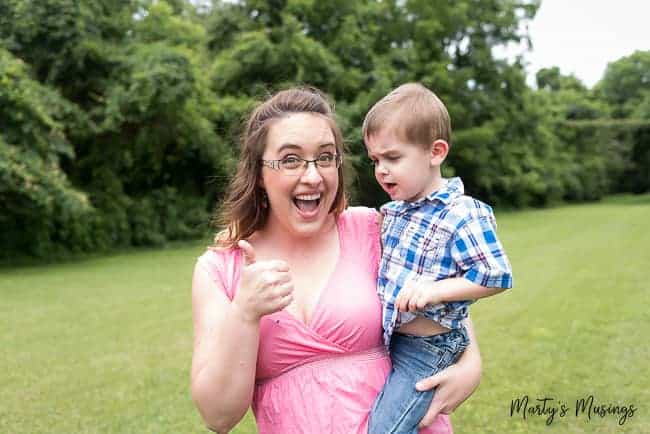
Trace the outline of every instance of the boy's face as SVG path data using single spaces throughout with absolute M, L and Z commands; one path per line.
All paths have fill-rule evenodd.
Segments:
M 399 138 L 387 128 L 365 139 L 368 155 L 374 165 L 374 171 L 377 181 L 393 200 L 416 201 L 439 189 L 441 185 L 440 165 L 446 156 L 448 149 L 447 143 L 442 140 L 438 140 L 426 147 L 418 144 L 410 144 Z

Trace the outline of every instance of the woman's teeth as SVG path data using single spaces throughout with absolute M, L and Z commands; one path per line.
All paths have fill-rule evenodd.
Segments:
M 316 194 L 295 195 L 294 202 L 298 208 L 302 211 L 308 212 L 314 210 L 319 206 L 321 194 L 318 193 Z

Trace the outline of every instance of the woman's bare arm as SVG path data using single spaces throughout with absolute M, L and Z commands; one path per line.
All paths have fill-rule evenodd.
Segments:
M 261 317 L 283 309 L 293 301 L 293 285 L 287 262 L 275 260 L 256 262 L 254 248 L 247 242 L 242 240 L 237 244 L 243 252 L 245 263 L 242 268 L 239 286 L 231 302 L 226 296 L 224 290 L 211 280 L 207 272 L 199 266 L 195 267 L 192 289 L 194 334 L 194 347 L 191 386 L 193 398 L 204 420 L 210 429 L 220 432 L 227 432 L 240 421 L 251 404 L 254 389 Z
M 206 424 L 211 430 L 222 433 L 229 432 L 243 417 L 250 405 L 253 393 L 259 337 L 259 321 L 247 320 L 240 309 L 225 296 L 222 288 L 212 281 L 205 270 L 198 266 L 194 270 L 192 289 L 193 321 L 194 329 L 194 347 L 191 372 L 191 386 L 192 396 L 201 415 Z

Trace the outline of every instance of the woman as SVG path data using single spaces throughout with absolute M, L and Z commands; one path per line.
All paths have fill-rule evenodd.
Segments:
M 252 406 L 260 433 L 366 433 L 368 412 L 390 369 L 390 361 L 381 343 L 381 307 L 375 289 L 380 250 L 378 215 L 372 208 L 346 208 L 342 167 L 343 142 L 328 102 L 314 89 L 288 89 L 273 96 L 253 110 L 243 135 L 241 160 L 224 204 L 223 219 L 227 229 L 219 235 L 215 246 L 198 259 L 193 278 L 194 351 L 192 365 L 192 396 L 206 424 L 216 432 L 229 432 Z M 451 426 L 446 415 L 471 394 L 480 379 L 480 357 L 470 324 L 471 345 L 458 363 L 439 374 L 419 382 L 423 390 L 438 387 L 436 397 L 422 423 L 428 433 L 451 433 Z

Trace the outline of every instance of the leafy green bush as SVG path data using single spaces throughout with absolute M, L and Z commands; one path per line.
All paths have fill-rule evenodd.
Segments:
M 241 122 L 257 101 L 278 88 L 304 84 L 316 85 L 332 96 L 349 149 L 345 167 L 353 203 L 378 205 L 389 199 L 376 184 L 359 132 L 366 111 L 391 89 L 407 81 L 419 81 L 438 93 L 451 112 L 454 134 L 444 174 L 462 176 L 468 193 L 496 205 L 514 207 L 543 206 L 562 200 L 595 200 L 610 192 L 650 190 L 649 128 L 650 108 L 649 52 L 638 52 L 610 64 L 602 81 L 592 90 L 553 67 L 538 73 L 538 90 L 527 87 L 521 60 L 507 61 L 493 56 L 495 46 L 527 41 L 524 22 L 533 18 L 539 3 L 495 0 L 443 2 L 417 1 L 213 1 L 205 9 L 188 0 L 149 1 L 133 0 L 43 0 L 38 2 L 0 1 L 0 221 L 6 229 L 0 236 L 0 245 L 6 258 L 17 254 L 46 257 L 132 245 L 154 245 L 204 234 L 209 212 L 220 199 L 235 166 Z
M 64 249 L 82 249 L 86 235 L 83 230 L 79 230 L 78 224 L 88 218 L 94 211 L 85 193 L 73 187 L 60 165 L 61 158 L 70 158 L 74 156 L 73 148 L 66 135 L 60 117 L 61 113 L 72 109 L 57 93 L 30 78 L 24 63 L 0 47 L 0 118 L 3 122 L 0 132 L 0 200 L 3 209 L 0 218 L 3 228 L 0 238 L 0 247 L 3 256 L 9 257 L 15 254 L 39 256 L 50 256 Z

